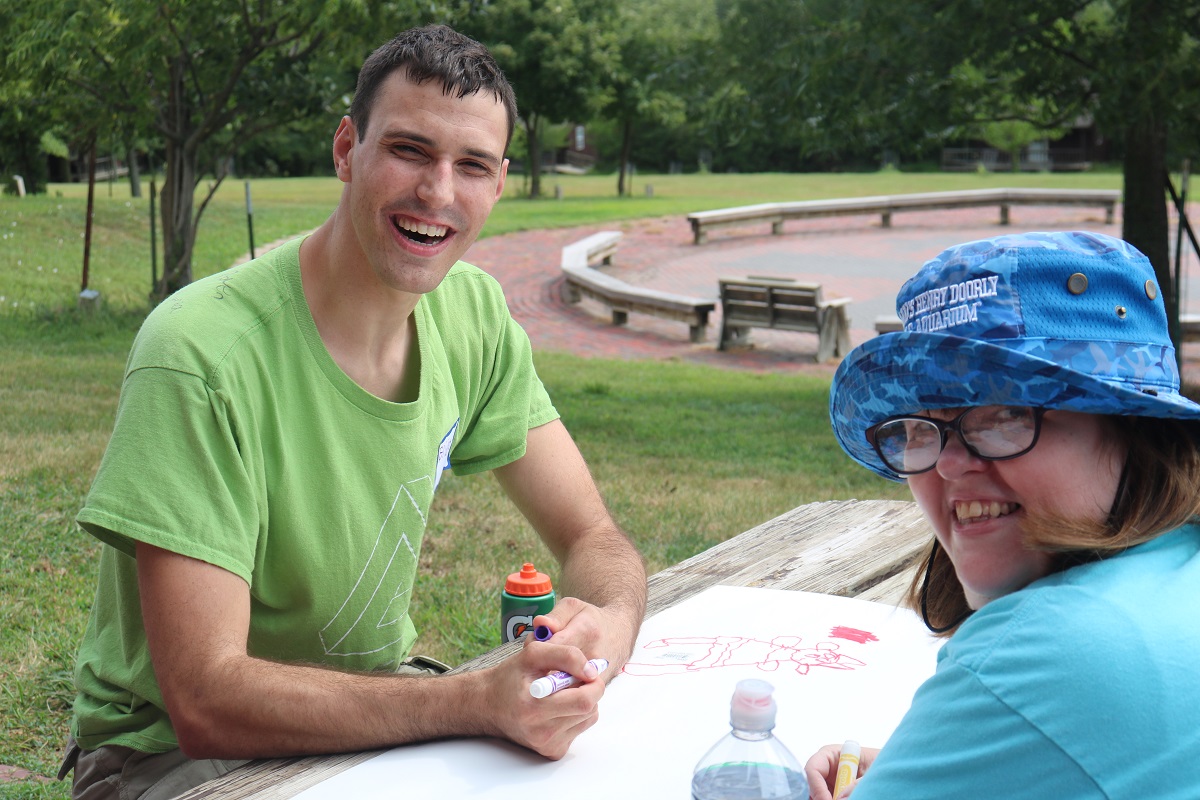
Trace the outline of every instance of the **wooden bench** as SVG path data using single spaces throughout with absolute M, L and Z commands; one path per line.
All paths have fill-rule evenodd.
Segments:
M 687 216 L 692 228 L 695 245 L 706 242 L 708 230 L 763 221 L 771 223 L 772 234 L 782 234 L 785 220 L 847 215 L 880 214 L 882 227 L 891 227 L 891 215 L 896 212 L 994 206 L 1000 207 L 1000 225 L 1010 225 L 1010 208 L 1014 205 L 1057 205 L 1097 207 L 1105 211 L 1105 224 L 1112 224 L 1116 207 L 1121 195 L 1119 190 L 1069 189 L 1031 189 L 997 188 L 884 196 L 773 203 L 768 203 L 691 213 Z
M 898 332 L 903 330 L 903 323 L 895 315 L 882 315 L 875 318 L 874 327 L 877 335 L 892 332 Z
M 610 306 L 613 325 L 625 325 L 632 311 L 685 322 L 689 325 L 689 340 L 694 343 L 704 342 L 709 314 L 715 310 L 716 302 L 713 298 L 696 298 L 632 285 L 591 267 L 595 264 L 610 264 L 623 234 L 615 231 L 604 231 L 592 235 L 563 248 L 561 265 L 565 280 L 562 285 L 561 296 L 566 303 L 578 303 L 585 296 Z
M 816 358 L 817 363 L 846 355 L 850 349 L 849 322 L 846 308 L 851 301 L 850 297 L 824 300 L 820 284 L 798 282 L 787 277 L 750 276 L 741 278 L 723 278 L 719 280 L 722 319 L 718 349 L 723 350 L 729 345 L 743 343 L 748 340 L 751 327 L 816 333 L 819 337 Z
M 1190 314 L 1180 314 L 1180 333 L 1182 342 L 1195 341 L 1200 341 L 1200 315 Z

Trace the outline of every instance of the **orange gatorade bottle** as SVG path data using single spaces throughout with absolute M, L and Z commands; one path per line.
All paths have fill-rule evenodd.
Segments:
M 536 615 L 548 613 L 554 608 L 555 596 L 549 576 L 536 570 L 532 563 L 525 562 L 519 572 L 508 575 L 501 597 L 501 629 L 502 641 L 507 642 L 522 638 L 533 630 L 533 620 Z

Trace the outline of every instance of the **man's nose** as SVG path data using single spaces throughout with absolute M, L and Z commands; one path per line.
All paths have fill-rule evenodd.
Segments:
M 454 194 L 454 180 L 453 167 L 450 163 L 434 162 L 424 172 L 417 190 L 418 197 L 428 206 L 434 208 L 441 208 L 449 205 L 453 202 Z

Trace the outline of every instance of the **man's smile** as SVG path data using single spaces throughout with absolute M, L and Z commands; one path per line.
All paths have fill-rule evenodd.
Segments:
M 438 244 L 444 240 L 451 229 L 446 226 L 430 224 L 405 216 L 395 216 L 391 218 L 393 224 L 402 235 L 415 242 L 426 245 Z

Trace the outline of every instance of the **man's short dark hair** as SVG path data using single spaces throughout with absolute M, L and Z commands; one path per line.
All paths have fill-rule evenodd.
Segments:
M 514 91 L 487 48 L 478 42 L 444 25 L 430 25 L 405 31 L 371 53 L 361 68 L 349 114 L 362 141 L 369 123 L 369 116 L 380 85 L 394 71 L 404 68 L 408 79 L 419 85 L 435 79 L 442 85 L 444 94 L 461 98 L 487 90 L 504 106 L 507 117 L 506 151 L 511 140 L 517 114 L 517 109 Z

